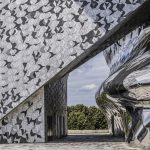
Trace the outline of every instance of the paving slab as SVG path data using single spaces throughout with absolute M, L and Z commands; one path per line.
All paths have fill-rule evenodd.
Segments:
M 111 135 L 106 134 L 96 135 L 98 134 L 92 135 L 85 135 L 81 134 L 83 135 L 70 135 L 62 139 L 55 141 L 50 142 L 48 143 L 30 144 L 1 144 L 0 146 L 0 150 L 139 150 L 141 149 L 133 148 L 129 147 L 124 141 L 124 139 L 120 137 L 114 137 Z

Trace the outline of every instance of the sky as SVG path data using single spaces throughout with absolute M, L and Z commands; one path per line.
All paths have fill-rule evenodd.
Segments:
M 105 79 L 108 77 L 109 73 L 109 69 L 102 53 L 99 54 L 85 63 L 81 66 L 76 69 L 69 74 L 68 83 L 68 105 L 71 106 L 69 105 L 83 104 L 87 106 L 97 106 L 96 103 L 95 98 L 95 94 L 98 89 Z

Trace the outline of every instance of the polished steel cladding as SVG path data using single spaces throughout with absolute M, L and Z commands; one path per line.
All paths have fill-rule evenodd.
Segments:
M 107 63 L 110 68 L 110 74 L 109 76 L 100 88 L 96 94 L 97 103 L 104 112 L 106 116 L 109 121 L 107 122 L 113 121 L 115 122 L 113 128 L 111 125 L 111 130 L 113 130 L 114 134 L 119 134 L 120 131 L 124 132 L 127 142 L 146 146 L 149 145 L 150 139 L 150 132 L 149 134 L 150 126 L 150 29 L 149 22 L 147 22 L 130 33 L 112 45 L 104 51 L 104 55 L 106 59 Z

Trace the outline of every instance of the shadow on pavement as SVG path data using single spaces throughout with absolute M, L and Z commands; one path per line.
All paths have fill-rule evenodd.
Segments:
M 76 135 L 74 133 L 73 135 L 69 135 L 58 140 L 52 141 L 49 143 L 68 143 L 81 142 L 85 142 L 83 143 L 88 142 L 88 143 L 91 142 L 123 142 L 125 141 L 124 137 L 116 137 L 111 135 L 105 134 L 107 135 L 88 135 L 90 134 L 82 135 L 84 134 L 80 135 L 82 134 L 78 135 L 80 134 Z

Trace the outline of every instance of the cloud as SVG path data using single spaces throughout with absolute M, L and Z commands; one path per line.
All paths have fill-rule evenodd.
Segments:
M 106 78 L 108 77 L 109 73 L 109 69 L 105 61 L 104 57 L 101 52 L 101 54 L 99 54 L 92 59 L 87 62 L 73 71 L 69 74 L 68 83 L 68 105 L 74 105 L 78 103 L 88 105 L 96 105 L 95 100 L 95 93 Z
M 92 84 L 87 84 L 89 85 L 85 85 L 80 88 L 82 90 L 87 90 L 87 91 L 95 89 L 97 86 L 98 85 Z

